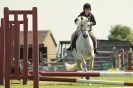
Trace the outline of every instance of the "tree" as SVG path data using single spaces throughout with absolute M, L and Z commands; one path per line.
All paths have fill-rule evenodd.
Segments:
M 131 31 L 131 28 L 125 25 L 117 24 L 119 25 L 112 26 L 111 29 L 110 33 L 108 37 L 109 40 L 116 40 L 127 41 L 131 41 L 129 42 L 133 43 L 133 31 Z

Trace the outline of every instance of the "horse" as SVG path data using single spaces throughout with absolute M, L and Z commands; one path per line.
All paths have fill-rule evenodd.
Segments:
M 77 62 L 77 66 L 78 64 L 83 71 L 88 71 L 88 69 L 91 70 L 93 69 L 94 59 L 94 49 L 93 42 L 89 34 L 89 33 L 91 30 L 89 25 L 88 24 L 88 18 L 84 17 L 85 16 L 81 16 L 77 18 L 77 20 L 76 25 L 78 26 L 77 29 L 78 33 L 78 37 L 77 38 L 75 42 L 74 40 L 75 44 L 75 48 L 73 48 L 72 53 L 74 56 Z

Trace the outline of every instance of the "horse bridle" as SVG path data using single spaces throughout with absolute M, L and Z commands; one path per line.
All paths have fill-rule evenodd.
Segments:
M 83 31 L 87 31 L 86 30 L 89 32 L 91 32 L 92 31 L 90 27 L 88 31 L 86 28 L 83 29 L 85 30 L 82 30 L 83 25 L 81 25 L 80 30 L 83 34 Z
M 82 34 L 82 33 L 84 38 L 87 38 L 88 37 L 88 35 L 85 35 L 83 34 L 83 31 L 86 31 L 86 28 L 83 29 L 82 31 L 82 27 L 83 27 L 83 25 L 81 25 L 81 27 L 79 31 L 81 31 Z M 87 30 L 89 32 L 91 31 L 91 29 L 90 30 Z M 79 32 L 80 33 L 80 32 Z

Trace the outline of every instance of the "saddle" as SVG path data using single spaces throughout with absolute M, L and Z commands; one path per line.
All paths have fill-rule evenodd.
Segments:
M 74 37 L 72 41 L 71 49 L 73 50 L 75 48 L 76 50 L 76 42 L 79 36 L 79 33 L 77 33 Z M 91 38 L 94 46 L 95 46 L 95 42 L 94 38 L 90 35 Z M 88 30 L 88 32 L 89 32 L 89 31 Z

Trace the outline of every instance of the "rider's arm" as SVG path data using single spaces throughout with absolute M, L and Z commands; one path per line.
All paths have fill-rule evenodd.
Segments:
M 78 22 L 77 18 L 74 20 L 74 21 L 76 25 L 77 20 Z
M 84 13 L 82 11 L 75 20 L 74 19 L 75 25 L 78 20 L 77 18 L 80 16 L 84 16 Z
M 89 22 L 90 26 L 92 26 L 96 25 L 96 21 L 94 15 L 91 15 L 89 19 L 90 23 Z

